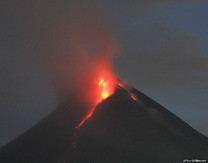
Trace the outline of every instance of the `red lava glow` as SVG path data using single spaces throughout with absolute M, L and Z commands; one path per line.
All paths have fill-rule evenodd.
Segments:
M 86 121 L 91 117 L 94 111 L 96 106 L 94 106 L 91 110 L 84 118 L 75 128 L 75 132 L 73 136 L 73 141 L 74 139 L 73 143 L 73 147 L 76 148 L 76 138 L 78 130 L 85 122 Z
M 77 134 L 80 127 L 92 116 L 97 105 L 99 103 L 106 99 L 114 93 L 117 86 L 119 86 L 126 90 L 129 94 L 133 100 L 138 101 L 137 96 L 133 93 L 131 91 L 132 88 L 128 82 L 118 82 L 117 78 L 111 66 L 112 65 L 105 62 L 99 62 L 95 63 L 95 73 L 91 74 L 90 73 L 90 78 L 88 75 L 88 78 L 90 82 L 89 87 L 85 85 L 82 85 L 83 87 L 85 100 L 91 104 L 91 108 L 83 119 L 75 128 L 75 132 L 73 138 L 74 139 L 73 144 L 74 148 L 76 148 L 76 144 Z
M 101 78 L 99 83 L 98 84 L 99 87 L 101 87 L 101 99 L 105 99 L 109 96 L 110 92 L 108 91 L 110 91 L 108 88 L 109 85 L 108 82 L 107 82 L 103 80 L 105 79 Z
M 105 66 L 101 64 L 99 70 L 98 69 L 98 74 L 95 82 L 96 98 L 95 105 L 100 102 L 104 100 L 113 94 L 118 83 L 117 78 L 115 74 L 110 67 L 105 67 Z
M 115 74 L 112 70 L 109 65 L 104 65 L 106 64 L 99 63 L 97 67 L 97 73 L 96 73 L 94 82 L 92 84 L 93 87 L 89 87 L 92 89 L 90 93 L 89 91 L 89 99 L 94 103 L 93 106 L 88 113 L 84 118 L 75 128 L 75 132 L 73 138 L 74 140 L 73 145 L 75 149 L 76 147 L 76 138 L 78 130 L 92 115 L 98 103 L 99 103 L 107 98 L 113 94 L 118 83 L 117 78 Z
M 93 107 L 90 113 L 88 113 L 85 117 L 76 127 L 76 129 L 80 127 L 81 127 L 82 124 L 91 117 L 94 111 L 95 107 Z
M 97 85 L 98 87 L 99 94 L 98 95 L 97 99 L 98 99 L 95 105 L 91 110 L 85 117 L 76 127 L 76 129 L 80 127 L 81 127 L 81 126 L 85 121 L 91 117 L 97 104 L 105 99 L 111 95 L 114 91 L 113 89 L 112 91 L 112 87 L 108 81 L 107 81 L 103 78 L 101 78 Z
M 129 85 L 127 82 L 126 84 L 121 82 L 119 82 L 118 85 L 119 86 L 126 90 L 129 94 L 133 100 L 138 101 L 138 100 L 137 96 L 133 93 L 131 92 L 129 87 L 132 87 L 127 85 Z

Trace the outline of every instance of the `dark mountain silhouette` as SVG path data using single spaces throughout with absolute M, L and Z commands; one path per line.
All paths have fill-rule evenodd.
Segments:
M 84 109 L 86 108 L 79 100 L 75 97 L 68 100 L 68 102 L 63 104 L 59 107 L 53 112 L 29 130 L 6 145 L 0 149 L 0 163 L 59 163 L 63 163 L 66 158 L 70 157 L 70 159 L 73 152 L 72 139 L 74 132 L 75 127 L 81 120 L 85 115 Z
M 127 162 L 156 163 L 172 163 L 183 162 L 183 159 L 208 159 L 208 138 L 204 136 L 195 130 L 186 123 L 160 105 L 137 90 L 133 88 L 132 92 L 138 96 L 138 101 L 133 100 L 127 91 L 119 87 L 115 93 L 97 106 L 92 116 L 79 129 L 76 138 L 76 146 L 75 150 L 72 145 L 72 138 L 75 131 L 74 128 L 81 120 L 84 116 L 85 106 L 79 102 L 78 98 L 69 99 L 67 104 L 61 106 L 31 129 L 2 148 L 0 152 L 0 162 L 5 163 L 40 163 L 44 162 L 51 163 L 68 162 L 107 163 Z

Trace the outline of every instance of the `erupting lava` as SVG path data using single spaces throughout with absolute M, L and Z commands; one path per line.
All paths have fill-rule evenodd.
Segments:
M 132 88 L 128 82 L 124 81 L 125 82 L 119 82 L 118 85 L 119 86 L 126 90 L 129 94 L 133 100 L 138 101 L 138 99 L 136 95 L 130 91 Z
M 99 95 L 98 100 L 95 105 L 91 110 L 86 116 L 76 127 L 76 129 L 80 127 L 86 120 L 90 118 L 93 113 L 94 110 L 97 104 L 108 97 L 113 93 L 113 89 L 112 91 L 110 85 L 109 87 L 109 82 L 107 82 L 103 79 L 105 78 L 101 78 L 97 85 L 98 85 L 99 89 L 98 87 Z
M 108 89 L 108 84 L 109 86 L 108 82 L 104 81 L 104 80 L 102 77 L 98 85 L 100 88 L 101 86 L 102 91 L 101 89 L 101 99 L 107 99 L 105 98 L 109 97 L 110 93 Z
M 103 71 L 106 73 L 103 73 L 106 78 L 103 77 L 99 78 L 98 82 L 97 82 L 95 90 L 96 94 L 94 94 L 98 97 L 95 97 L 96 101 L 95 100 L 95 105 L 92 107 L 90 111 L 85 117 L 75 128 L 76 129 L 74 135 L 73 139 L 74 139 L 73 145 L 75 149 L 76 147 L 76 141 L 75 141 L 78 130 L 82 125 L 86 121 L 91 117 L 98 103 L 99 103 L 107 98 L 114 93 L 116 85 L 117 85 L 117 81 L 114 75 L 106 71 Z
M 92 83 L 93 87 L 90 87 L 94 90 L 91 90 L 88 95 L 91 95 L 88 97 L 92 97 L 93 101 L 93 106 L 88 113 L 84 118 L 75 128 L 75 132 L 73 138 L 74 140 L 73 145 L 75 149 L 76 147 L 76 142 L 78 130 L 92 115 L 98 103 L 102 102 L 104 100 L 110 96 L 114 93 L 117 86 L 119 86 L 126 90 L 129 94 L 133 100 L 138 101 L 138 100 L 135 94 L 131 92 L 132 87 L 127 83 L 129 82 L 120 82 L 118 81 L 116 76 L 110 67 L 107 66 L 103 64 L 99 64 L 100 67 L 98 67 L 97 78 L 94 79 L 95 83 Z M 91 93 L 92 91 L 92 94 L 89 94 Z

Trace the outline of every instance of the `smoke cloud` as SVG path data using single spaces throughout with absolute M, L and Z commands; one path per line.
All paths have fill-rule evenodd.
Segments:
M 58 82 L 57 86 L 59 86 L 58 90 L 65 91 L 67 90 L 67 88 L 71 89 L 77 86 L 80 88 L 80 85 L 85 85 L 85 89 L 87 89 L 89 82 L 93 82 L 91 80 L 96 73 L 97 65 L 98 61 L 99 62 L 105 63 L 113 69 L 112 61 L 117 52 L 118 47 L 113 33 L 112 28 L 106 17 L 99 9 L 99 4 L 93 1 L 89 2 L 80 1 L 78 2 L 74 2 L 69 11 L 65 16 L 58 20 L 52 19 L 51 24 L 52 28 L 48 33 L 47 28 L 44 28 L 44 49 L 45 59 L 48 63 L 45 65 L 49 66 L 49 71 L 51 71 L 55 81 Z M 61 92 L 61 94 L 68 92 Z
M 39 33 L 39 41 L 40 39 L 39 48 L 41 52 L 41 62 L 42 68 L 47 76 L 54 83 L 58 95 L 60 99 L 66 98 L 70 93 L 79 92 L 79 96 L 84 94 L 86 92 L 90 92 L 95 78 L 100 72 L 104 65 L 114 74 L 113 64 L 113 59 L 118 53 L 118 44 L 110 22 L 107 15 L 104 14 L 103 10 L 98 1 L 70 1 L 65 3 L 67 9 L 59 8 L 54 5 L 58 5 L 59 5 L 59 2 L 44 4 L 44 8 L 38 8 L 40 15 L 33 15 L 32 23 Z M 50 8 L 45 7 L 49 4 Z
M 91 0 L 90 1 L 56 0 L 32 0 L 10 1 L 4 0 L 0 2 L 1 35 L 1 45 L 0 72 L 1 76 L 0 81 L 1 87 L 0 91 L 1 99 L 0 108 L 1 136 L 0 146 L 17 136 L 30 127 L 54 109 L 57 103 L 53 90 L 55 86 L 55 93 L 61 101 L 71 94 L 77 93 L 81 100 L 82 96 L 87 98 L 92 94 L 90 90 L 94 81 L 90 81 L 91 77 L 98 75 L 104 65 L 114 74 L 112 61 L 118 52 L 118 47 L 113 28 L 99 1 Z M 45 82 L 43 78 L 49 79 Z M 42 75 L 36 70 L 39 69 Z M 52 86 L 47 81 L 52 82 Z

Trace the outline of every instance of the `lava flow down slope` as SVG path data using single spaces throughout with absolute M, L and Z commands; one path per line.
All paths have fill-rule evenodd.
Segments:
M 114 93 L 110 96 L 104 99 L 97 104 L 90 115 L 86 119 L 85 105 L 80 102 L 79 98 L 73 97 L 59 107 L 53 112 L 28 131 L 2 148 L 0 152 L 0 162 L 5 163 L 36 163 L 43 162 L 47 163 L 72 162 L 106 163 L 113 162 L 139 162 L 152 163 L 171 162 L 175 163 L 180 162 L 187 158 L 192 158 L 207 159 L 208 155 L 208 138 L 199 133 L 182 120 L 170 112 L 153 100 L 143 94 L 134 88 L 128 88 L 118 84 Z

